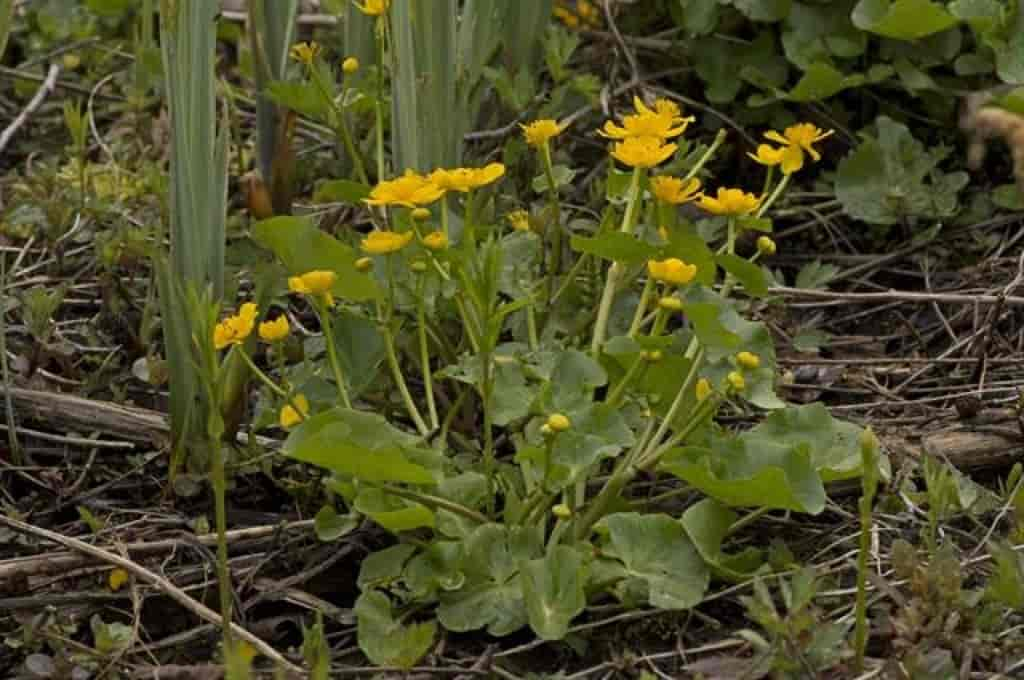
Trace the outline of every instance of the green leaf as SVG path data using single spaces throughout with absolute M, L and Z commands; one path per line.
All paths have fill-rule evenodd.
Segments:
M 354 398 L 360 395 L 373 384 L 379 374 L 380 367 L 386 358 L 386 348 L 384 338 L 375 322 L 348 309 L 342 309 L 332 317 L 332 335 L 343 376 L 347 383 L 350 396 Z
M 741 12 L 753 21 L 762 22 L 776 22 L 786 18 L 790 11 L 792 4 L 792 0 L 730 0 L 732 4 Z
M 809 65 L 801 78 L 788 94 L 787 98 L 792 101 L 801 102 L 820 101 L 828 98 L 848 88 L 860 86 L 864 81 L 864 76 L 858 74 L 846 75 L 827 63 L 816 62 Z
M 333 291 L 335 295 L 356 302 L 374 299 L 380 294 L 373 278 L 355 269 L 355 262 L 360 256 L 354 249 L 317 228 L 307 219 L 288 216 L 282 216 L 261 221 L 252 226 L 253 239 L 262 246 L 273 252 L 280 259 L 291 274 L 297 275 L 316 270 L 331 270 L 338 275 Z
M 989 549 L 994 559 L 995 571 L 989 579 L 985 592 L 986 598 L 1018 611 L 1024 608 L 1024 559 L 1010 546 L 999 544 L 995 544 Z
M 557 411 L 568 411 L 585 406 L 591 402 L 593 390 L 607 384 L 607 374 L 598 362 L 580 350 L 570 349 L 558 354 L 549 382 L 551 393 L 551 408 Z
M 734 507 L 762 507 L 793 510 L 815 514 L 820 513 L 825 507 L 825 491 L 820 478 L 811 465 L 810 453 L 807 446 L 791 447 L 781 443 L 773 443 L 768 449 L 751 449 L 743 439 L 731 439 L 725 436 L 715 436 L 711 448 L 689 447 L 673 449 L 662 460 L 660 469 L 678 477 L 712 498 Z
M 134 4 L 134 0 L 87 0 L 87 5 L 90 10 L 98 15 L 112 18 L 116 18 L 120 17 L 128 11 Z
M 539 528 L 506 527 L 497 524 L 481 525 L 464 541 L 464 553 L 462 568 L 466 575 L 466 586 L 443 594 L 437 612 L 439 620 L 446 629 L 458 632 L 464 632 L 486 627 L 490 634 L 498 636 L 507 635 L 527 625 L 528 617 L 518 574 L 522 564 L 543 554 L 543 535 Z
M 687 318 L 693 326 L 696 336 L 704 346 L 732 349 L 738 347 L 741 341 L 740 337 L 725 327 L 719 318 L 721 308 L 713 303 L 696 302 L 685 304 L 683 310 Z
M 413 484 L 434 484 L 434 476 L 424 467 L 411 461 L 408 456 L 418 439 L 393 427 L 382 416 L 372 413 L 341 408 L 336 408 L 306 419 L 290 433 L 281 450 L 289 457 L 363 480 L 375 482 L 401 482 Z
M 418 503 L 390 495 L 381 490 L 372 488 L 362 488 L 354 501 L 354 509 L 368 516 L 385 529 L 393 533 L 397 533 L 420 528 L 433 528 L 435 524 L 435 517 L 433 512 L 428 508 Z
M 610 515 L 604 520 L 608 527 L 611 553 L 622 562 L 630 578 L 638 580 L 646 587 L 650 605 L 664 609 L 684 609 L 696 606 L 702 599 L 710 579 L 708 568 L 680 523 L 665 515 L 644 515 L 637 513 L 618 513 Z
M 828 282 L 835 277 L 839 270 L 835 265 L 825 264 L 819 260 L 815 260 L 802 267 L 798 273 L 795 283 L 795 287 L 803 289 L 824 289 Z
M 316 187 L 313 199 L 313 203 L 334 203 L 339 202 L 360 205 L 363 199 L 369 196 L 372 187 L 355 181 L 341 179 L 323 182 Z
M 586 603 L 584 584 L 586 580 L 586 571 L 580 554 L 568 546 L 554 545 L 544 558 L 530 561 L 523 565 L 520 576 L 521 585 L 531 628 L 543 640 L 560 640 L 567 634 L 571 621 L 584 610 Z
M 994 101 L 993 104 L 1006 109 L 1020 116 L 1024 116 L 1024 87 L 1016 87 Z
M 281 106 L 318 121 L 326 121 L 330 110 L 329 104 L 324 98 L 322 94 L 312 82 L 272 81 L 266 88 L 265 93 L 269 99 Z
M 406 669 L 410 668 L 425 655 L 433 643 L 436 631 L 436 623 L 428 622 L 404 625 L 393 614 L 390 600 L 382 592 L 372 590 L 363 593 L 358 599 L 354 608 L 358 626 L 358 643 L 360 648 L 374 664 L 389 666 L 396 666 Z
M 561 481 L 566 484 L 572 483 L 602 459 L 615 456 L 625 448 L 635 443 L 635 438 L 632 431 L 628 426 L 620 410 L 607 404 L 591 404 L 583 410 L 571 413 L 572 429 L 558 435 L 552 448 L 551 463 L 565 470 L 566 474 Z
M 332 505 L 324 505 L 314 518 L 314 529 L 318 539 L 324 542 L 333 542 L 354 530 L 359 524 L 358 518 L 350 514 L 339 515 Z
M 996 187 L 992 194 L 992 200 L 998 206 L 1004 209 L 1012 211 L 1024 211 L 1024 192 L 1015 184 L 1005 184 Z
M 571 245 L 574 251 L 595 255 L 604 259 L 622 262 L 629 264 L 636 264 L 653 258 L 658 254 L 658 249 L 632 235 L 617 231 L 604 233 L 595 237 L 584 237 L 575 235 L 571 236 Z
M 762 268 L 746 259 L 733 254 L 723 253 L 714 258 L 718 265 L 731 274 L 742 284 L 746 293 L 752 297 L 762 298 L 768 294 L 768 284 Z
M 398 544 L 371 553 L 361 561 L 357 582 L 358 587 L 363 591 L 374 588 L 382 588 L 387 587 L 394 583 L 400 578 L 407 563 L 416 552 L 416 546 L 409 544 Z
M 847 479 L 859 476 L 861 469 L 861 458 L 859 440 L 862 428 L 854 424 L 833 418 L 826 407 L 819 402 L 774 411 L 762 423 L 740 436 L 749 444 L 755 448 L 760 445 L 769 446 L 774 442 L 783 442 L 788 445 L 806 445 L 810 456 L 811 463 L 825 482 Z
M 947 11 L 941 3 L 925 0 L 860 0 L 852 14 L 853 23 L 862 30 L 891 38 L 902 40 L 916 40 L 943 31 L 956 25 L 957 19 Z
M 552 167 L 552 173 L 556 188 L 559 189 L 571 185 L 572 181 L 576 174 L 576 171 L 564 165 L 557 164 Z M 542 173 L 532 179 L 532 187 L 535 192 L 543 194 L 550 190 L 549 183 L 546 174 Z
M 719 7 L 720 3 L 716 0 L 679 0 L 679 10 L 676 21 L 690 36 L 707 35 L 713 32 L 718 23 Z
M 914 138 L 906 126 L 882 115 L 877 122 L 878 138 L 868 138 L 852 153 L 840 161 L 835 182 L 836 195 L 851 216 L 874 224 L 897 224 L 907 216 L 938 218 L 954 215 L 958 208 L 958 193 L 967 184 L 968 176 L 963 172 L 944 173 L 937 167 L 951 150 L 940 146 L 927 148 Z
M 692 542 L 704 561 L 710 564 L 718 564 L 721 560 L 722 555 L 721 546 L 730 528 L 738 520 L 738 515 L 726 506 L 710 498 L 702 500 L 688 508 L 683 514 L 681 522 Z
M 99 614 L 94 614 L 90 620 L 90 626 L 93 636 L 95 649 L 102 655 L 112 655 L 128 648 L 133 643 L 134 633 L 132 626 L 117 622 L 105 623 Z

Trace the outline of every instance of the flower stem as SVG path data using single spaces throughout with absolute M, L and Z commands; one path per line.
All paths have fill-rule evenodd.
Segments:
M 482 514 L 465 506 L 447 499 L 402 488 L 389 485 L 381 485 L 379 488 L 386 493 L 409 500 L 437 509 L 443 509 L 482 524 L 489 522 L 488 518 Z
M 761 218 L 767 210 L 777 199 L 788 184 L 790 178 L 790 174 L 784 174 L 783 177 L 766 200 L 762 202 L 755 214 L 755 218 Z
M 637 334 L 642 326 L 642 322 L 650 295 L 654 288 L 655 283 L 653 278 L 648 277 L 644 287 L 628 333 L 628 338 L 634 338 Z
M 417 304 L 417 320 L 420 349 L 420 357 L 429 417 L 432 431 L 439 427 L 439 421 L 433 391 L 433 384 L 426 330 L 426 322 L 424 292 L 424 285 L 425 277 L 421 276 L 418 287 Z
M 330 363 L 341 401 L 345 408 L 352 408 L 340 362 L 337 353 L 330 315 L 330 309 L 318 302 L 316 308 L 325 337 L 325 343 Z
M 606 405 L 614 407 L 617 406 L 624 394 L 626 389 L 640 371 L 643 364 L 644 360 L 639 353 L 623 376 L 608 395 L 605 400 Z
M 667 432 L 683 404 L 687 395 L 692 391 L 703 356 L 704 352 L 702 347 L 693 358 L 688 373 L 666 415 L 661 424 L 640 458 L 641 460 L 651 453 Z
M 399 363 L 391 327 L 391 316 L 394 309 L 393 292 L 389 297 L 388 313 L 378 300 L 378 319 L 385 342 L 386 357 L 394 380 L 404 403 L 406 410 L 421 436 L 426 437 L 431 431 L 424 421 L 410 393 Z M 390 292 L 394 290 L 394 281 L 391 260 L 389 255 L 387 270 L 388 286 Z
M 604 288 L 598 310 L 591 347 L 591 352 L 594 356 L 598 355 L 605 339 L 612 304 L 619 279 L 622 274 L 623 266 L 618 262 L 613 262 L 608 271 Z M 629 189 L 627 204 L 620 231 L 627 234 L 631 233 L 633 229 L 633 224 L 640 200 L 640 183 L 643 171 L 638 167 L 634 169 Z
M 337 132 L 341 138 L 346 150 L 353 162 L 357 175 L 364 184 L 370 184 L 361 158 L 356 149 L 352 139 L 344 109 L 331 97 L 320 77 L 319 71 L 311 66 L 308 70 L 313 81 L 322 96 L 328 101 L 337 120 Z
M 242 356 L 243 360 L 254 374 L 272 391 L 279 396 L 285 399 L 289 396 L 287 391 L 282 388 L 276 383 L 259 368 L 255 364 L 252 359 L 242 346 L 238 345 L 235 350 Z
M 554 285 L 561 266 L 561 241 L 560 202 L 557 184 L 554 176 L 552 158 L 549 144 L 546 140 L 541 149 L 541 154 L 549 191 L 549 201 L 551 217 L 549 228 L 551 235 L 551 265 L 548 270 L 545 287 L 545 296 L 550 308 L 554 289 Z
M 727 136 L 726 130 L 722 127 L 717 134 L 711 145 L 692 168 L 687 173 L 683 178 L 685 180 L 695 177 L 711 158 L 717 150 L 724 142 Z
M 217 564 L 220 611 L 223 623 L 222 633 L 226 649 L 232 648 L 231 622 L 232 618 L 232 591 L 228 566 L 228 555 L 226 535 L 226 477 L 223 444 L 217 439 L 211 438 L 210 443 L 213 449 L 212 453 L 211 478 L 215 500 L 215 518 L 217 537 Z
M 377 59 L 377 96 L 374 103 L 376 126 L 376 146 L 378 182 L 383 181 L 385 174 L 384 147 L 383 138 L 383 115 L 382 106 L 384 95 L 384 46 L 386 30 L 386 19 L 382 17 L 378 20 L 379 30 L 376 55 Z

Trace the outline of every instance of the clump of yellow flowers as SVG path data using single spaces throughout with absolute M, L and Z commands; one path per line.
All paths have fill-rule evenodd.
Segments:
M 232 345 L 240 344 L 246 340 L 254 329 L 258 310 L 256 304 L 249 302 L 242 305 L 237 314 L 229 316 L 216 325 L 213 338 L 215 349 L 220 350 Z

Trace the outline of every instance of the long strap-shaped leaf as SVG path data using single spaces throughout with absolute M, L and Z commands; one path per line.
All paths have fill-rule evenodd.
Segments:
M 175 443 L 172 471 L 177 467 L 182 452 L 203 438 L 202 382 L 195 360 L 194 329 L 205 326 L 192 317 L 192 308 L 186 298 L 189 291 L 211 290 L 214 301 L 221 298 L 224 280 L 228 126 L 222 121 L 220 135 L 217 131 L 215 76 L 216 18 L 218 3 L 192 0 L 161 0 L 161 38 L 166 85 L 172 127 L 170 193 L 170 258 L 168 267 L 161 253 L 156 256 L 155 271 L 160 294 L 165 348 L 169 366 L 172 429 Z

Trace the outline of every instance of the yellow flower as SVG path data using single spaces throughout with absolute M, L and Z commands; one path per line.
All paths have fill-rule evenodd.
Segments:
M 541 147 L 546 144 L 549 140 L 562 132 L 565 128 L 559 125 L 557 121 L 550 119 L 540 119 L 525 125 L 519 125 L 523 130 L 525 139 L 528 144 L 535 147 Z
M 683 301 L 676 297 L 672 296 L 663 296 L 658 301 L 658 305 L 660 309 L 671 312 L 675 312 L 682 311 L 684 305 Z
M 659 176 L 651 180 L 652 191 L 658 199 L 669 204 L 678 205 L 691 201 L 697 198 L 701 183 L 699 179 L 693 178 L 686 180 L 670 176 Z
M 677 258 L 669 258 L 661 261 L 649 260 L 647 266 L 649 275 L 656 280 L 670 285 L 681 286 L 686 284 L 693 280 L 697 272 L 696 265 L 688 264 Z
M 321 270 L 314 270 L 288 279 L 289 288 L 292 292 L 309 295 L 318 295 L 322 297 L 328 306 L 333 306 L 334 300 L 331 292 L 338 276 L 333 271 Z
M 432 203 L 439 199 L 444 193 L 443 189 L 432 182 L 427 178 L 412 170 L 406 170 L 405 174 L 397 179 L 380 181 L 372 190 L 369 197 L 363 202 L 375 206 L 398 205 L 411 208 Z
M 291 46 L 290 53 L 291 58 L 310 67 L 316 56 L 320 55 L 321 49 L 319 44 L 314 41 L 312 42 L 301 42 Z
M 429 174 L 428 181 L 443 191 L 459 191 L 464 193 L 491 183 L 503 176 L 505 172 L 505 166 L 500 163 L 492 163 L 482 168 L 457 168 L 449 170 L 443 169 L 438 169 Z
M 364 4 L 355 3 L 357 8 L 366 15 L 379 17 L 387 12 L 390 4 L 390 0 L 364 0 Z
M 368 257 L 361 257 L 356 260 L 355 264 L 355 268 L 360 272 L 364 273 L 370 271 L 373 267 L 373 260 Z
M 671 157 L 677 148 L 677 144 L 666 144 L 658 137 L 628 137 L 613 146 L 612 156 L 624 164 L 633 167 L 649 168 L 658 165 Z
M 410 243 L 413 237 L 413 231 L 401 233 L 390 231 L 375 230 L 371 232 L 362 240 L 361 245 L 363 251 L 371 255 L 384 255 L 396 252 L 400 250 Z
M 800 123 L 787 128 L 781 134 L 776 131 L 768 131 L 764 135 L 767 139 L 782 144 L 782 148 L 774 149 L 767 145 L 759 145 L 757 154 L 752 157 L 757 161 L 766 165 L 781 165 L 782 173 L 791 174 L 800 170 L 803 166 L 803 156 L 805 152 L 815 161 L 820 160 L 820 154 L 813 148 L 814 144 L 834 134 L 832 130 L 825 131 L 810 123 Z M 776 158 L 776 162 L 767 162 Z
M 725 188 L 719 187 L 715 198 L 703 194 L 698 200 L 698 205 L 706 211 L 716 215 L 740 216 L 750 214 L 758 208 L 761 202 L 761 198 L 737 188 Z
M 679 107 L 669 100 L 658 99 L 653 110 L 647 107 L 639 97 L 634 97 L 634 106 L 637 113 L 624 116 L 620 127 L 611 121 L 607 121 L 602 129 L 597 132 L 603 136 L 614 139 L 621 140 L 638 137 L 651 137 L 661 140 L 671 139 L 682 134 L 690 122 L 696 120 L 692 117 L 681 117 Z
M 577 0 L 576 7 L 576 11 L 581 19 L 593 26 L 599 26 L 601 22 L 599 10 L 592 3 L 587 0 Z
M 758 251 L 759 252 L 765 255 L 774 255 L 777 251 L 777 246 L 774 240 L 767 236 L 762 236 L 757 239 L 756 244 Z
M 738 392 L 742 392 L 746 386 L 745 379 L 741 373 L 733 371 L 728 374 L 726 379 L 734 391 Z
M 258 309 L 256 303 L 244 303 L 237 314 L 228 317 L 218 323 L 214 330 L 214 345 L 217 350 L 221 350 L 233 344 L 240 344 L 253 332 Z
M 359 60 L 355 57 L 349 57 L 344 59 L 342 63 L 342 69 L 344 73 L 348 74 L 352 74 L 358 71 L 360 65 Z
M 794 173 L 801 169 L 803 165 L 803 153 L 799 146 L 788 146 L 776 148 L 766 144 L 758 145 L 757 154 L 746 154 L 760 164 L 767 166 L 780 166 L 783 173 L 787 175 Z
M 434 231 L 423 237 L 423 245 L 428 249 L 436 251 L 444 249 L 448 246 L 448 239 L 442 231 Z
M 737 363 L 744 369 L 751 370 L 757 369 L 760 365 L 760 359 L 757 354 L 747 351 L 741 351 L 736 356 Z
M 289 429 L 303 421 L 310 411 L 310 407 L 307 398 L 301 394 L 297 394 L 281 409 L 279 420 L 280 424 L 283 429 Z
M 115 592 L 120 590 L 123 586 L 129 580 L 129 576 L 128 572 L 120 568 L 115 568 L 109 574 L 108 579 L 108 583 L 110 590 Z
M 567 431 L 571 426 L 571 422 L 569 418 L 563 414 L 559 413 L 554 413 L 549 416 L 546 423 L 550 430 L 557 433 Z
M 563 24 L 569 28 L 578 28 L 580 24 L 580 18 L 565 8 L 560 6 L 555 6 L 552 11 L 555 17 L 559 19 Z
M 525 210 L 517 210 L 508 214 L 506 217 L 512 226 L 517 231 L 522 231 L 526 232 L 531 230 L 530 219 L 529 213 Z
M 711 384 L 707 378 L 700 378 L 695 387 L 695 393 L 698 401 L 703 401 L 711 395 L 713 391 Z
M 258 331 L 260 338 L 267 342 L 276 342 L 285 339 L 289 332 L 289 324 L 286 316 L 282 314 L 272 321 L 263 322 L 259 324 Z

